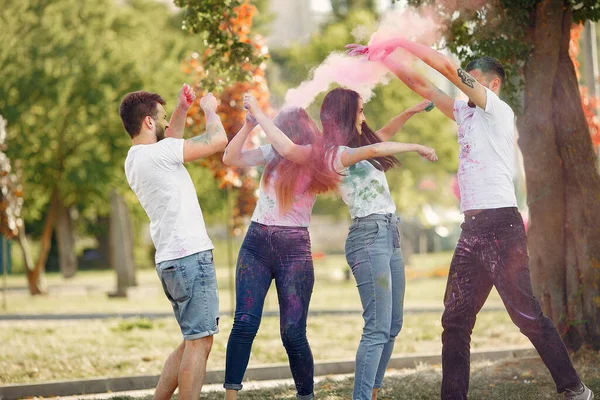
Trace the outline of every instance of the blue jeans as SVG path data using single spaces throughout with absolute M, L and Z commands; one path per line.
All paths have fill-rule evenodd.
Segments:
M 306 327 L 309 304 L 314 284 L 314 272 L 310 246 L 310 238 L 307 228 L 295 227 L 267 226 L 252 221 L 239 253 L 236 271 L 236 307 L 233 327 L 227 344 L 225 380 L 224 387 L 231 390 L 241 390 L 243 377 L 248 365 L 252 344 L 259 327 L 266 295 L 273 279 L 275 280 L 280 310 L 280 332 L 283 344 L 287 352 L 292 375 L 296 386 L 298 399 L 309 400 L 313 398 L 314 374 L 314 363 L 312 353 L 306 337 Z
M 163 287 L 164 292 L 172 305 L 175 316 L 185 340 L 194 340 L 213 335 L 218 332 L 219 307 L 216 276 L 214 267 L 212 250 L 208 250 L 177 259 L 164 261 L 156 265 L 156 270 Z
M 400 239 L 397 225 L 399 218 L 392 214 L 373 214 L 363 218 L 356 218 L 350 228 L 345 249 L 347 261 L 351 268 L 356 281 L 362 303 L 364 324 L 363 331 L 356 357 L 355 378 L 353 396 L 353 400 L 370 400 L 373 388 L 381 387 L 384 375 L 394 347 L 395 339 L 403 325 L 403 307 L 405 288 L 404 264 L 400 249 Z

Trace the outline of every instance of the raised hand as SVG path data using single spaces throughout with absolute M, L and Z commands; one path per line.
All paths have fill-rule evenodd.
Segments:
M 253 95 L 249 94 L 245 94 L 243 100 L 243 105 L 245 109 L 249 111 L 249 113 L 253 115 L 254 117 L 257 113 L 261 111 L 256 98 Z
M 356 44 L 349 44 L 344 47 L 347 49 L 347 54 L 350 56 L 358 56 L 365 55 L 369 54 L 369 47 L 367 46 Z
M 205 113 L 209 111 L 216 111 L 218 105 L 217 100 L 213 94 L 211 93 L 206 94 L 208 95 L 203 96 L 200 100 L 200 105 L 202 109 L 203 109 Z
M 178 103 L 180 107 L 186 110 L 192 105 L 196 98 L 196 95 L 193 89 L 186 83 L 185 83 L 180 90 L 178 94 Z
M 425 159 L 429 161 L 437 161 L 438 159 L 434 149 L 424 146 L 420 146 L 417 150 L 418 154 Z
M 250 112 L 247 112 L 246 115 L 245 120 L 245 124 L 253 128 L 258 125 L 258 123 L 255 118 L 254 118 Z

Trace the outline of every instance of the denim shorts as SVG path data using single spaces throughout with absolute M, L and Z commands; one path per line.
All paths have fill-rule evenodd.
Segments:
M 157 273 L 162 284 L 164 292 L 172 305 L 174 313 L 185 340 L 194 340 L 213 335 L 218 332 L 219 307 L 217 285 L 213 259 L 212 250 L 207 250 L 177 259 L 164 261 L 156 265 Z

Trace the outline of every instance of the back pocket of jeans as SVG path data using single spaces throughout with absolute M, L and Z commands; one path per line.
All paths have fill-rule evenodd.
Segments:
M 173 301 L 182 302 L 190 298 L 188 291 L 187 283 L 184 274 L 184 267 L 180 266 L 171 266 L 161 271 L 161 280 L 162 280 L 166 291 Z

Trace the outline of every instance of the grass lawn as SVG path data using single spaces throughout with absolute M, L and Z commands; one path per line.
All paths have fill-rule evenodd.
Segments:
M 180 332 L 173 317 L 154 320 L 140 319 L 120 320 L 0 322 L 0 384 L 62 380 L 108 376 L 112 377 L 136 375 L 159 374 L 164 360 L 180 341 Z M 360 315 L 342 316 L 320 316 L 310 317 L 308 323 L 308 337 L 316 360 L 354 359 L 362 328 L 362 319 Z M 441 330 L 439 313 L 407 314 L 404 327 L 396 342 L 395 354 L 441 352 L 440 338 Z M 480 315 L 474 331 L 472 347 L 476 349 L 497 349 L 527 345 L 528 341 L 511 322 L 506 312 L 488 312 Z M 288 361 L 279 336 L 279 317 L 264 317 L 253 347 L 251 365 L 265 364 Z M 220 333 L 216 335 L 208 369 L 224 369 L 225 349 L 232 322 L 231 318 L 225 316 L 220 323 Z
M 180 333 L 173 317 L 149 321 L 144 319 L 122 320 L 48 321 L 0 321 L 0 384 L 98 377 L 159 374 L 163 361 L 180 340 Z M 25 289 L 25 276 L 10 276 L 7 314 L 155 312 L 171 313 L 171 307 L 164 294 L 153 269 L 140 269 L 138 275 L 138 287 L 130 288 L 127 299 L 109 299 L 105 294 L 114 288 L 115 274 L 110 271 L 86 271 L 67 281 L 57 274 L 47 274 L 49 295 L 31 297 Z M 358 314 L 339 316 L 310 316 L 308 333 L 316 360 L 350 359 L 354 357 L 362 326 L 362 317 Z M 361 309 L 360 300 L 353 279 L 345 280 L 344 275 L 348 268 L 343 255 L 329 255 L 315 261 L 316 283 L 311 303 L 311 310 Z M 406 307 L 441 307 L 446 280 L 437 273 L 449 264 L 451 253 L 415 255 L 407 269 Z M 396 344 L 396 354 L 440 352 L 440 312 L 421 314 L 406 314 L 404 327 Z M 474 348 L 499 348 L 528 344 L 512 324 L 505 312 L 481 313 L 472 342 Z M 279 336 L 278 317 L 265 317 L 253 349 L 251 365 L 274 363 L 287 361 Z M 219 264 L 217 268 L 222 316 L 220 326 L 221 333 L 216 336 L 209 369 L 224 369 L 225 347 L 232 323 L 229 313 L 231 301 L 227 266 Z M 265 304 L 265 310 L 277 310 L 278 306 L 275 290 L 271 289 Z M 487 303 L 494 305 L 501 304 L 497 294 L 493 294 Z
M 171 306 L 164 295 L 154 269 L 140 269 L 137 274 L 138 286 L 129 289 L 127 298 L 109 299 L 106 294 L 115 289 L 115 274 L 111 271 L 81 271 L 73 278 L 66 280 L 58 273 L 46 274 L 46 280 L 49 291 L 48 296 L 30 296 L 26 289 L 26 278 L 22 275 L 13 275 L 8 277 L 7 310 L 0 310 L 0 314 L 44 314 L 78 313 L 161 312 L 171 312 Z M 316 281 L 310 308 L 314 310 L 331 309 L 361 309 L 360 301 L 353 278 L 345 281 L 345 275 L 348 268 L 343 255 L 328 255 L 324 258 L 315 260 L 315 269 Z M 441 271 L 449 265 L 451 253 L 414 255 L 406 270 L 407 282 L 405 307 L 441 307 L 446 281 L 445 276 L 439 276 Z M 230 269 L 225 265 L 217 263 L 217 276 L 219 284 L 220 308 L 223 313 L 228 313 L 232 307 L 232 299 L 230 287 Z M 277 310 L 278 305 L 275 291 L 272 287 L 265 303 L 265 310 Z M 495 289 L 488 300 L 489 305 L 502 305 Z
M 469 400 L 563 400 L 563 396 L 556 393 L 554 384 L 548 372 L 539 357 L 493 362 L 480 362 L 472 364 L 469 396 Z M 379 393 L 378 400 L 429 400 L 438 399 L 441 383 L 441 371 L 439 365 L 428 366 L 422 365 L 416 368 L 397 371 L 388 371 L 383 387 Z M 600 353 L 580 352 L 574 358 L 576 367 L 581 377 L 596 394 L 600 393 Z M 342 378 L 333 377 L 319 381 L 315 387 L 315 394 L 318 399 L 327 400 L 341 400 L 351 398 L 353 381 L 352 377 Z M 239 396 L 239 400 L 260 400 L 267 399 L 290 400 L 296 399 L 293 385 L 280 385 L 282 386 L 242 391 Z M 202 398 L 208 400 L 223 400 L 223 391 L 203 393 Z M 114 396 L 110 400 L 128 400 L 133 398 L 124 396 Z M 139 400 L 150 400 L 150 396 L 135 398 Z

